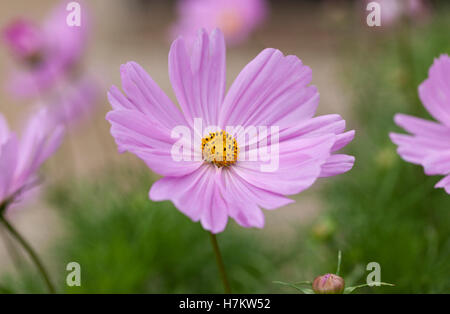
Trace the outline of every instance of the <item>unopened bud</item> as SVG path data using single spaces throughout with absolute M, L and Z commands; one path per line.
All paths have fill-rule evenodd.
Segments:
M 313 290 L 316 294 L 341 294 L 344 292 L 345 284 L 344 279 L 339 276 L 332 274 L 325 274 L 325 275 L 317 277 L 313 282 L 312 286 Z
M 14 56 L 29 63 L 33 63 L 40 58 L 43 42 L 41 30 L 31 22 L 24 20 L 17 20 L 6 27 L 3 31 L 3 38 L 6 44 L 9 48 Z

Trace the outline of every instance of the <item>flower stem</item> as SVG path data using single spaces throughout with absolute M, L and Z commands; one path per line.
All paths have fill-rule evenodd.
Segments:
M 340 276 L 341 261 L 342 259 L 342 253 L 339 249 L 338 254 L 338 259 L 337 268 L 336 275 L 339 276 Z
M 413 110 L 417 112 L 418 108 L 421 108 L 422 106 L 418 97 L 417 96 L 416 67 L 415 60 L 413 42 L 412 44 L 411 24 L 411 20 L 407 17 L 405 17 L 401 26 L 397 33 L 398 39 L 397 37 L 398 45 L 397 50 L 402 69 L 403 77 L 402 87 L 404 95 L 411 105 Z
M 214 251 L 216 259 L 216 260 L 220 274 L 224 288 L 225 293 L 227 294 L 231 293 L 231 289 L 228 281 L 223 261 L 215 234 L 209 232 L 211 241 Z
M 35 264 L 42 276 L 47 286 L 50 293 L 55 293 L 55 289 L 53 285 L 50 280 L 46 270 L 35 252 L 25 239 L 21 236 L 18 232 L 6 219 L 4 215 L 0 215 L 0 220 L 13 237 L 18 241 L 29 255 L 32 260 Z
M 12 243 L 13 239 L 11 239 L 9 234 L 2 228 L 0 232 L 5 245 L 6 249 L 9 254 L 12 261 L 19 275 L 21 274 L 21 270 L 24 264 L 23 263 L 23 258 L 19 251 L 17 249 L 13 242 Z

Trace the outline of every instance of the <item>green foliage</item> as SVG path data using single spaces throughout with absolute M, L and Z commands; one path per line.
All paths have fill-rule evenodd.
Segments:
M 450 18 L 448 13 L 441 13 L 430 25 L 413 28 L 404 34 L 400 29 L 398 36 L 411 36 L 408 41 L 400 41 L 389 38 L 379 38 L 373 41 L 364 49 L 357 44 L 351 48 L 361 51 L 368 50 L 357 58 L 351 58 L 352 63 L 344 65 L 350 70 L 349 78 L 350 88 L 355 91 L 353 108 L 358 122 L 356 140 L 351 144 L 352 152 L 357 158 L 354 169 L 348 174 L 341 177 L 336 183 L 328 185 L 324 195 L 329 205 L 329 211 L 326 215 L 327 224 L 333 226 L 333 235 L 314 243 L 327 246 L 331 255 L 339 249 L 343 249 L 343 276 L 356 272 L 359 283 L 365 283 L 364 266 L 371 261 L 380 262 L 382 280 L 394 283 L 396 287 L 382 287 L 372 290 L 366 288 L 365 292 L 404 293 L 441 293 L 450 292 L 450 197 L 441 189 L 437 190 L 433 187 L 440 177 L 427 177 L 420 166 L 405 163 L 395 152 L 396 147 L 389 139 L 388 135 L 390 131 L 403 132 L 393 123 L 393 115 L 398 112 L 429 117 L 418 100 L 417 91 L 418 84 L 426 78 L 428 68 L 441 53 L 450 53 L 450 42 L 446 33 L 441 30 L 450 28 Z M 404 50 L 411 51 L 411 63 L 404 63 Z M 334 267 L 332 258 L 321 267 L 329 269 Z M 416 101 L 411 101 L 410 90 L 415 92 Z M 316 223 L 320 225 L 325 218 L 321 217 Z M 404 80 L 409 76 L 414 76 L 414 80 Z M 397 47 L 409 43 L 408 47 Z M 404 86 L 413 82 L 413 86 Z
M 83 185 L 76 188 L 59 188 L 53 195 L 53 201 L 60 209 L 64 209 L 64 219 L 67 223 L 68 238 L 61 243 L 60 254 L 64 264 L 74 260 L 81 264 L 82 271 L 82 286 L 65 288 L 67 293 L 210 293 L 223 291 L 208 234 L 199 225 L 192 222 L 173 207 L 169 202 L 155 203 L 148 200 L 148 189 L 151 184 L 150 177 L 134 174 L 130 176 L 123 176 L 120 180 L 109 178 L 94 185 Z M 253 231 L 247 232 L 240 228 L 236 230 L 232 227 L 227 232 L 218 236 L 219 241 L 234 292 L 261 292 L 271 290 L 271 275 L 282 261 L 272 256 L 274 252 L 255 239 Z M 116 182 L 126 182 L 126 188 L 117 186 Z
M 299 226 L 299 235 L 292 240 L 272 242 L 264 232 L 240 228 L 232 224 L 218 238 L 233 290 L 237 293 L 249 293 L 292 292 L 289 288 L 274 284 L 274 280 L 285 282 L 312 280 L 319 275 L 336 270 L 336 253 L 342 249 L 343 255 L 340 270 L 347 287 L 364 284 L 367 264 L 373 261 L 381 264 L 381 281 L 394 283 L 396 287 L 361 288 L 362 293 L 442 293 L 450 291 L 450 197 L 442 190 L 433 188 L 439 177 L 426 177 L 421 167 L 406 163 L 398 157 L 388 135 L 390 131 L 402 132 L 394 125 L 393 116 L 398 112 L 429 117 L 417 97 L 417 85 L 426 78 L 428 68 L 440 53 L 450 53 L 450 44 L 447 31 L 450 27 L 449 11 L 442 10 L 431 23 L 412 28 L 409 32 L 401 29 L 386 35 L 345 44 L 349 53 L 343 65 L 350 90 L 354 92 L 352 110 L 354 116 L 347 118 L 349 126 L 357 130 L 357 136 L 350 146 L 350 153 L 356 156 L 356 164 L 351 172 L 329 181 L 321 193 L 326 209 L 311 226 Z M 148 200 L 148 190 L 153 180 L 146 169 L 112 171 L 108 175 L 89 182 L 65 183 L 51 189 L 50 200 L 62 218 L 66 232 L 64 238 L 58 239 L 52 273 L 60 292 L 73 293 L 218 293 L 223 291 L 208 236 L 198 223 L 193 223 L 168 202 L 154 203 Z M 1 276 L 1 293 L 28 292 L 47 292 L 32 267 L 23 274 L 15 276 L 9 274 Z M 81 264 L 82 287 L 66 287 L 65 282 L 65 265 L 73 260 Z
M 58 249 L 60 269 L 64 269 L 67 262 L 76 261 L 82 266 L 82 287 L 65 287 L 65 272 L 58 283 L 69 293 L 219 293 L 223 291 L 208 234 L 201 227 L 199 223 L 194 223 L 175 209 L 170 202 L 155 203 L 148 200 L 148 190 L 153 180 L 147 175 L 148 171 L 132 171 L 125 174 L 108 176 L 95 183 L 83 183 L 76 186 L 63 185 L 52 191 L 51 200 L 61 213 L 66 226 L 67 237 L 61 240 Z M 272 279 L 285 264 L 292 260 L 292 245 L 288 245 L 282 250 L 267 244 L 261 237 L 261 231 L 243 229 L 231 224 L 225 233 L 218 235 L 218 239 L 234 292 L 276 292 L 278 288 L 271 283 Z

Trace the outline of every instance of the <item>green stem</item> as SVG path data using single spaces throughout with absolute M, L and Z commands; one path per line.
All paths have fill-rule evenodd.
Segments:
M 338 254 L 338 261 L 336 275 L 339 276 L 340 276 L 341 261 L 342 259 L 342 253 L 339 249 Z
M 416 72 L 415 65 L 414 51 L 411 39 L 411 22 L 408 18 L 404 18 L 403 23 L 397 33 L 398 35 L 398 47 L 397 49 L 402 68 L 403 75 L 405 80 L 402 87 L 405 96 L 410 103 L 411 106 L 413 106 L 414 112 L 418 113 L 417 109 L 422 107 L 422 106 L 417 95 L 417 85 L 415 75 Z
M 229 294 L 230 292 L 231 294 L 231 289 L 228 281 L 223 261 L 218 244 L 215 234 L 209 232 L 211 241 L 214 251 L 219 271 L 224 288 L 225 293 Z
M 13 237 L 18 241 L 29 255 L 31 259 L 35 264 L 43 278 L 47 286 L 50 293 L 55 293 L 55 289 L 53 285 L 50 280 L 46 270 L 35 252 L 25 239 L 21 236 L 18 232 L 6 219 L 4 215 L 0 215 L 0 220 Z
M 23 266 L 23 261 L 22 256 L 15 246 L 12 239 L 11 239 L 9 234 L 2 228 L 1 231 L 1 236 L 4 242 L 6 249 L 9 254 L 14 266 L 16 270 L 19 275 L 21 274 L 21 270 Z

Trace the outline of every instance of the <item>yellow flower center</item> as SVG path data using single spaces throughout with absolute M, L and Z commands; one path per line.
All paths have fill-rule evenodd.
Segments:
M 232 136 L 226 132 L 222 131 L 218 131 L 209 133 L 209 136 L 202 138 L 202 157 L 204 161 L 212 163 L 219 168 L 229 166 L 236 163 L 238 155 L 239 150 L 236 139 Z

